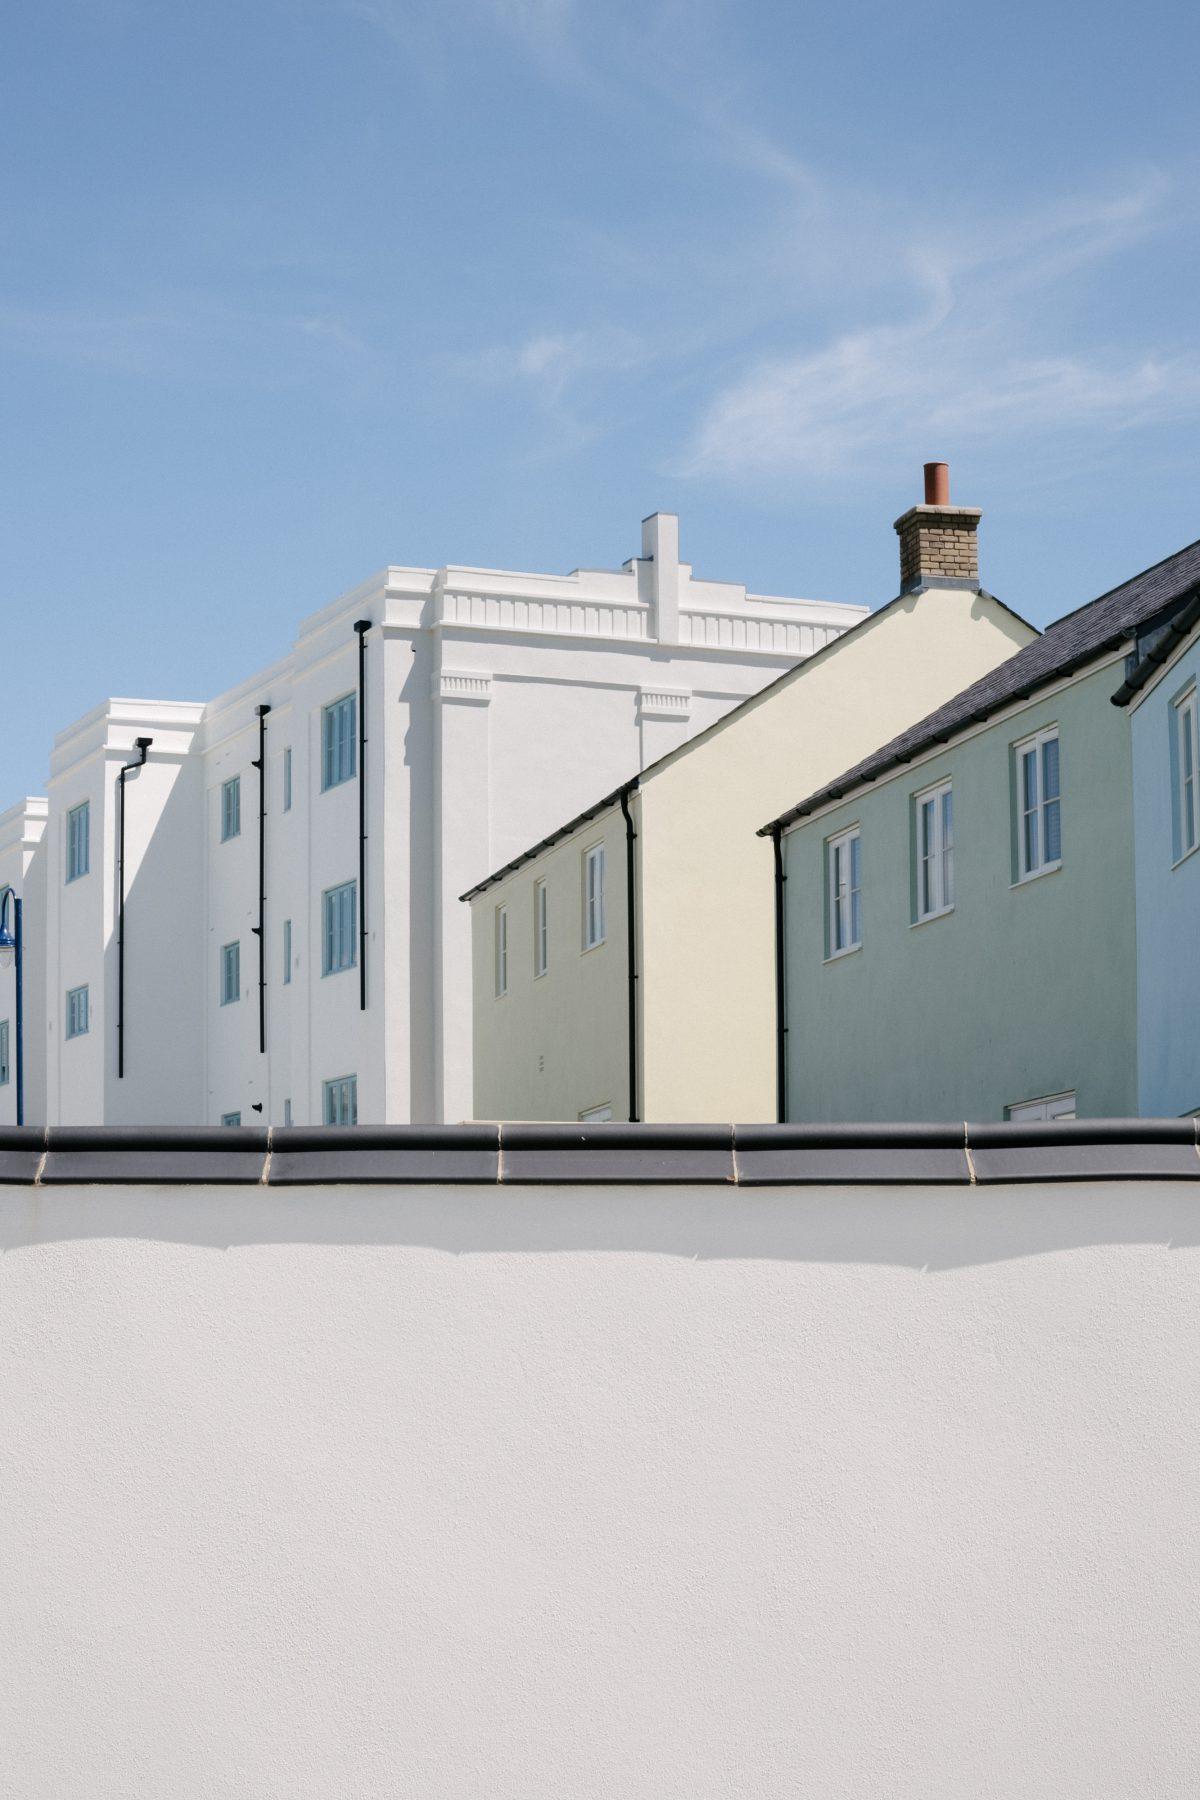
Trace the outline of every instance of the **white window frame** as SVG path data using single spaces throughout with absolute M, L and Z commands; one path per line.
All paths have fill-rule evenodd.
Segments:
M 862 946 L 862 905 L 861 828 L 856 824 L 825 840 L 826 872 L 827 961 L 835 960 L 860 950 Z M 858 845 L 858 887 L 853 886 L 854 843 Z M 854 935 L 854 894 L 858 896 L 857 936 Z
M 67 1041 L 89 1034 L 90 1029 L 90 1001 L 88 985 L 84 984 L 66 991 L 66 1020 L 65 1037 Z
M 10 1024 L 8 1019 L 0 1020 L 0 1086 L 4 1086 L 9 1084 L 11 1077 Z
M 606 906 L 605 891 L 606 869 L 606 845 L 602 842 L 585 848 L 582 857 L 582 879 L 583 951 L 587 952 L 600 946 L 606 941 Z
M 916 924 L 944 916 L 953 911 L 955 902 L 954 865 L 953 789 L 951 779 L 946 779 L 914 795 L 916 845 Z M 931 820 L 933 828 L 931 835 L 926 830 Z
M 1072 1120 L 1076 1118 L 1076 1091 L 1065 1091 L 1060 1093 L 1031 1099 L 1010 1105 L 1005 1107 L 1005 1118 L 1011 1122 L 1027 1122 L 1050 1121 L 1055 1119 Z
M 322 793 L 354 779 L 357 772 L 357 694 L 351 691 L 330 702 L 321 711 L 321 753 Z
M 1056 871 L 1062 867 L 1062 781 L 1060 733 L 1057 725 L 1051 725 L 1014 744 L 1016 783 L 1018 885 Z M 1057 744 L 1057 792 L 1048 798 L 1044 791 L 1045 746 L 1051 742 Z M 1052 805 L 1057 808 L 1059 854 L 1053 859 L 1045 856 L 1048 808 Z M 1036 780 L 1036 793 L 1033 807 L 1026 806 L 1025 766 L 1028 757 L 1032 757 Z M 1028 855 L 1027 820 L 1034 818 L 1037 844 L 1037 860 L 1031 861 Z
M 292 919 L 283 920 L 283 964 L 282 985 L 290 985 L 292 981 L 293 941 Z
M 358 965 L 358 908 L 357 879 L 352 879 L 322 892 L 322 978 L 353 969 Z
M 508 905 L 498 905 L 494 912 L 494 990 L 496 999 L 506 997 L 508 990 Z
M 240 776 L 234 776 L 223 782 L 220 790 L 221 824 L 220 836 L 221 842 L 226 842 L 241 835 L 240 786 Z
M 533 891 L 534 949 L 533 969 L 535 979 L 544 976 L 548 971 L 548 901 L 546 879 L 535 880 Z
M 90 802 L 85 800 L 68 810 L 66 817 L 67 840 L 66 847 L 66 883 L 69 884 L 87 875 L 90 871 Z
M 224 1006 L 240 1002 L 240 939 L 222 945 L 220 953 L 220 1005 Z M 233 976 L 232 985 L 229 979 L 231 972 Z
M 611 1102 L 605 1102 L 584 1110 L 577 1115 L 579 1122 L 610 1122 L 613 1118 L 613 1111 Z
M 283 752 L 282 808 L 284 812 L 291 810 L 293 799 L 293 762 L 291 746 L 286 746 Z
M 1172 703 L 1176 753 L 1177 785 L 1174 800 L 1180 854 L 1174 858 L 1174 867 L 1200 847 L 1200 712 L 1195 684 Z M 1190 833 L 1188 829 L 1189 811 L 1191 823 Z
M 357 1093 L 357 1078 L 356 1073 L 326 1080 L 322 1083 L 322 1120 L 327 1125 L 358 1125 Z

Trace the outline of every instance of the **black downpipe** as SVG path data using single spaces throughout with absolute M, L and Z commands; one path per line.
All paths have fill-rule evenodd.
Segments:
M 628 1000 L 628 1032 L 629 1120 L 633 1122 L 639 1119 L 638 1038 L 636 931 L 636 893 L 634 848 L 637 836 L 628 802 L 635 783 L 620 789 L 620 804 L 626 827 L 627 974 Z
M 141 768 L 147 760 L 147 753 L 154 740 L 149 737 L 137 737 L 134 743 L 139 753 L 137 758 L 121 767 L 118 778 L 119 800 L 119 830 L 118 869 L 119 891 L 118 914 L 118 996 L 117 1019 L 118 1053 L 118 1078 L 123 1080 L 124 1072 L 125 985 L 125 914 L 126 892 L 125 869 L 125 788 L 128 774 Z
M 266 986 L 265 909 L 266 901 L 265 878 L 266 830 L 266 717 L 272 708 L 267 704 L 261 704 L 256 709 L 259 725 L 258 757 L 252 761 L 252 766 L 258 771 L 259 781 L 258 860 L 258 924 L 253 930 L 258 939 L 258 983 L 259 1049 L 261 1055 L 266 1053 Z
M 359 963 L 360 975 L 360 1011 L 367 1009 L 367 976 L 366 955 L 367 933 L 366 878 L 366 774 L 365 751 L 367 740 L 366 732 L 365 677 L 366 634 L 371 628 L 371 620 L 362 619 L 355 621 L 353 629 L 358 636 L 358 690 L 357 699 L 358 745 L 359 849 L 358 878 Z
M 776 1009 L 776 1056 L 777 1122 L 787 1122 L 787 1029 L 786 994 L 785 890 L 786 877 L 782 841 L 782 826 L 774 824 L 771 831 L 774 855 L 775 963 Z

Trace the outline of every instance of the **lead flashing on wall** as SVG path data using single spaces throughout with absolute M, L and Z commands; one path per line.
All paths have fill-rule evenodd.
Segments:
M 316 1185 L 516 1185 L 919 1186 L 1127 1180 L 1200 1180 L 1200 1119 L 1173 1120 L 1088 1120 L 1044 1123 L 783 1125 L 478 1123 L 445 1126 L 135 1129 L 106 1127 L 0 1128 L 0 1185 L 233 1185 L 281 1188 Z

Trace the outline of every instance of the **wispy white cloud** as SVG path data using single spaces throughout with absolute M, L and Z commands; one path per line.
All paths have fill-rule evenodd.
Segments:
M 681 464 L 686 473 L 768 479 L 775 475 L 834 475 L 854 465 L 949 451 L 959 445 L 1022 433 L 1060 437 L 1101 428 L 1118 431 L 1200 411 L 1200 357 L 1190 347 L 1079 349 L 1055 339 L 1053 301 L 1079 285 L 1087 269 L 1129 252 L 1162 222 L 1166 187 L 1157 178 L 1101 201 L 996 223 L 950 248 L 933 242 L 913 248 L 898 238 L 891 243 L 903 315 L 763 355 L 723 383 L 704 405 Z
M 583 441 L 624 417 L 613 396 L 629 390 L 631 369 L 693 395 L 693 423 L 663 455 L 679 475 L 757 481 L 838 475 L 849 467 L 954 450 L 971 442 L 1037 433 L 1045 446 L 1090 432 L 1127 430 L 1200 413 L 1200 357 L 1191 346 L 1137 337 L 1128 318 L 1111 344 L 1084 317 L 1088 284 L 1179 218 L 1179 188 L 1154 171 L 1100 194 L 978 209 L 959 204 L 948 235 L 945 208 L 889 193 L 885 177 L 873 191 L 857 191 L 771 134 L 754 102 L 752 71 L 722 62 L 724 0 L 648 0 L 596 9 L 573 0 L 430 0 L 348 0 L 355 10 L 399 39 L 419 20 L 434 30 L 468 18 L 504 32 L 546 78 L 605 108 L 606 117 L 669 119 L 671 154 L 717 161 L 747 180 L 745 209 L 704 259 L 693 220 L 664 224 L 651 257 L 616 240 L 597 266 L 627 268 L 627 295 L 610 289 L 607 325 L 583 330 L 566 321 L 459 363 L 462 373 L 523 388 L 537 414 Z

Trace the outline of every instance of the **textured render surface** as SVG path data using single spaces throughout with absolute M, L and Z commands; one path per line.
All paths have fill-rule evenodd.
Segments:
M 1135 947 L 1129 731 L 1126 716 L 1109 702 L 1122 670 L 1119 659 L 815 817 L 787 833 L 788 1117 L 800 1120 L 921 1118 L 1001 1120 L 1006 1106 L 1040 1096 L 1075 1090 L 1081 1117 L 1127 1116 L 1137 1112 Z M 1053 723 L 1060 731 L 1062 868 L 1031 881 L 1014 885 L 1009 746 Z M 955 908 L 948 914 L 914 926 L 911 879 L 912 797 L 947 777 L 953 782 Z M 860 951 L 825 962 L 824 843 L 852 823 L 862 832 L 863 947 Z
M 1184 689 L 1200 680 L 1200 640 L 1194 636 L 1183 653 L 1144 694 L 1129 714 L 1132 739 L 1138 939 L 1138 1060 L 1141 1111 L 1177 1116 L 1200 1108 L 1200 851 L 1174 865 L 1171 731 L 1175 721 L 1173 702 Z
M 7 1793 L 109 1800 L 396 1800 L 531 1800 L 792 1800 L 799 1794 L 895 1799 L 1190 1800 L 1200 1787 L 1197 1460 L 1200 1407 L 1200 1221 L 1194 1184 L 988 1189 L 237 1189 L 0 1189 L 0 1495 L 7 1549 L 0 1566 L 0 1751 Z

